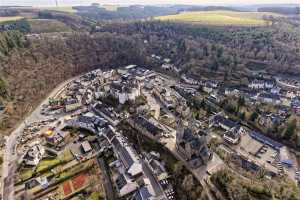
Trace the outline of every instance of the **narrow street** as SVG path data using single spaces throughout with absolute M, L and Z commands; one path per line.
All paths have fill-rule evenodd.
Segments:
M 97 159 L 99 166 L 104 176 L 103 183 L 105 184 L 103 184 L 105 188 L 108 200 L 113 200 L 115 199 L 113 185 L 111 181 L 111 179 L 108 173 L 108 170 L 105 164 L 105 162 L 103 158 L 99 156 Z

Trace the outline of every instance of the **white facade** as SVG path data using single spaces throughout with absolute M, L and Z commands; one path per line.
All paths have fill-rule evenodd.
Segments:
M 204 85 L 203 90 L 204 92 L 209 93 L 213 92 L 213 88 L 205 86 Z

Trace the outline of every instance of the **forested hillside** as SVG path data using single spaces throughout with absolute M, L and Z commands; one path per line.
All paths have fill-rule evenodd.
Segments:
M 134 63 L 139 64 L 144 64 L 144 53 L 142 43 L 138 37 L 129 37 L 121 35 L 116 35 L 108 33 L 101 33 L 90 35 L 87 33 L 73 33 L 66 35 L 57 34 L 56 37 L 49 37 L 45 36 L 41 39 L 37 40 L 31 40 L 27 41 L 29 46 L 24 49 L 17 50 L 10 54 L 2 61 L 0 67 L 0 74 L 5 80 L 5 87 L 0 81 L 0 90 L 2 96 L 4 87 L 7 92 L 7 96 L 5 101 L 8 116 L 2 122 L 0 128 L 0 132 L 7 134 L 12 127 L 27 113 L 31 111 L 55 86 L 67 79 L 91 70 L 97 68 L 110 68 L 122 66 Z
M 4 32 L 0 32 L 0 60 L 7 56 L 9 52 L 15 48 L 21 47 L 25 44 L 24 43 L 22 40 L 22 34 L 18 31 L 2 31 Z
M 59 83 L 69 78 L 96 68 L 113 67 L 118 67 L 130 64 L 139 64 L 155 68 L 157 63 L 152 62 L 151 55 L 155 54 L 165 58 L 170 58 L 175 65 L 185 73 L 201 78 L 206 77 L 228 81 L 241 81 L 241 77 L 248 77 L 248 70 L 263 69 L 272 74 L 281 73 L 300 75 L 300 38 L 298 26 L 286 19 L 273 19 L 273 25 L 268 27 L 216 27 L 153 21 L 126 23 L 99 23 L 96 28 L 91 28 L 87 21 L 75 16 L 67 17 L 63 14 L 57 13 L 47 13 L 40 14 L 45 18 L 52 18 L 63 22 L 70 26 L 74 25 L 73 30 L 82 27 L 87 27 L 82 30 L 93 30 L 93 33 L 83 32 L 42 34 L 40 39 L 31 39 L 25 40 L 19 31 L 2 32 L 0 43 L 0 52 L 2 56 L 0 71 L 2 102 L 5 93 L 5 101 L 8 117 L 2 121 L 1 132 L 8 133 L 10 128 L 26 113 L 34 108 L 40 100 Z
M 141 23 L 141 22 L 126 24 L 110 24 L 102 28 L 102 31 L 116 32 L 129 35 L 136 34 L 141 34 L 143 38 L 149 42 L 149 48 L 152 53 L 158 54 L 172 59 L 175 63 L 185 71 L 197 74 L 203 72 L 213 72 L 209 75 L 216 75 L 216 72 L 231 74 L 232 71 L 244 71 L 248 64 L 254 62 L 266 68 L 271 74 L 279 73 L 288 73 L 299 74 L 300 70 L 299 64 L 300 64 L 299 50 L 300 44 L 299 29 L 281 20 L 275 20 L 273 27 L 218 27 L 204 26 L 164 22 L 149 22 Z
M 264 7 L 258 8 L 258 11 L 261 12 L 271 12 L 283 14 L 292 15 L 299 15 L 300 13 L 300 8 L 299 6 L 291 7 L 282 7 L 278 6 L 280 7 Z

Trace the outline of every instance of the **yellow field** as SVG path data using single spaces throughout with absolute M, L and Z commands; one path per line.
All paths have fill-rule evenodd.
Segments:
M 184 12 L 174 15 L 162 16 L 154 18 L 157 20 L 170 21 L 186 22 L 203 24 L 210 25 L 232 25 L 253 26 L 261 26 L 270 25 L 271 22 L 264 20 L 263 21 L 263 16 L 268 15 L 277 15 L 272 13 L 250 12 L 244 12 L 224 11 L 199 11 L 195 12 Z
M 117 11 L 117 8 L 120 6 L 116 5 L 102 5 L 104 6 L 100 6 L 102 7 L 109 11 Z
M 24 18 L 20 16 L 13 16 L 11 17 L 0 17 L 0 23 L 5 22 L 12 21 L 16 21 Z

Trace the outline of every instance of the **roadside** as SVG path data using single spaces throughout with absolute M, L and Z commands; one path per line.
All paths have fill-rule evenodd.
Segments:
M 48 102 L 48 99 L 55 96 L 65 89 L 69 83 L 78 78 L 80 76 L 77 76 L 62 83 L 58 86 L 49 94 L 47 98 L 45 98 L 33 112 L 26 117 L 24 119 L 12 133 L 7 137 L 6 141 L 5 150 L 5 154 L 3 155 L 2 178 L 1 182 L 2 184 L 1 192 L 3 200 L 9 200 L 13 199 L 14 190 L 13 189 L 15 171 L 14 167 L 18 158 L 18 155 L 16 155 L 16 146 L 18 138 L 20 135 L 22 131 L 26 126 L 26 125 L 35 121 L 46 120 L 44 119 L 50 118 L 49 117 L 41 115 L 40 113 L 42 108 L 42 105 Z

